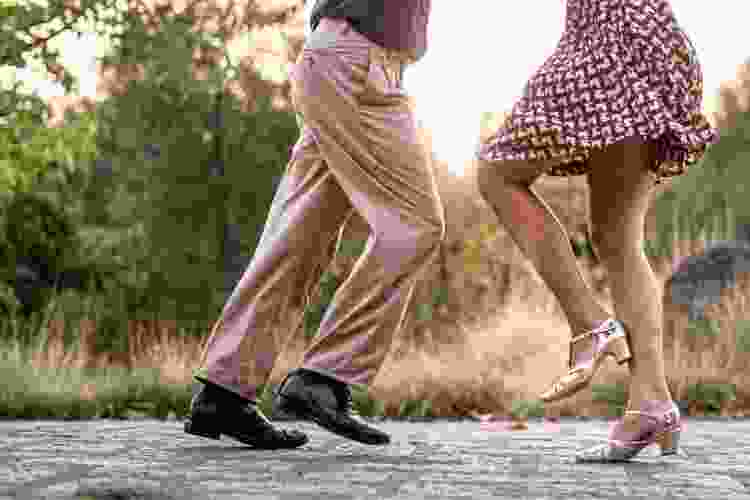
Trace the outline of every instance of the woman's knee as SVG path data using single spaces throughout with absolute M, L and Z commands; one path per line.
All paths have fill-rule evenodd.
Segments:
M 479 191 L 483 198 L 488 199 L 496 192 L 508 186 L 529 186 L 534 183 L 549 165 L 547 162 L 537 162 L 520 160 L 497 162 L 492 162 L 484 160 L 479 160 L 477 171 L 477 183 Z

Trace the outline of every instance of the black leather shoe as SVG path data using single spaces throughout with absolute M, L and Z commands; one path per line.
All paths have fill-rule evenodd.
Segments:
M 185 422 L 184 431 L 191 434 L 218 440 L 222 434 L 255 448 L 262 449 L 290 449 L 300 447 L 308 442 L 308 437 L 300 431 L 277 429 L 261 412 L 253 401 L 247 400 L 217 385 L 204 382 L 204 386 L 193 398 L 191 404 L 191 413 Z
M 366 424 L 352 409 L 351 390 L 348 385 L 328 376 L 302 368 L 300 368 L 289 373 L 277 390 L 274 399 L 274 408 L 302 419 L 310 420 L 331 432 L 365 444 L 378 445 L 390 443 L 389 435 Z

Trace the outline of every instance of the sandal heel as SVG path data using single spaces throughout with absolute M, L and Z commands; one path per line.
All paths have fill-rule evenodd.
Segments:
M 187 419 L 184 426 L 184 431 L 187 433 L 215 440 L 220 440 L 220 432 L 215 430 L 215 426 L 206 421 L 192 417 Z
M 663 456 L 672 455 L 679 455 L 679 450 L 680 430 L 661 432 L 657 437 L 657 442 L 661 450 Z
M 632 357 L 624 327 L 621 322 L 612 319 L 600 325 L 599 329 L 585 332 L 572 338 L 569 344 L 569 369 L 567 374 L 559 378 L 546 390 L 538 397 L 545 402 L 557 401 L 570 396 L 588 386 L 596 373 L 602 365 L 602 361 L 608 356 L 614 357 L 618 364 L 622 364 L 633 358 Z M 594 337 L 595 343 L 591 350 L 593 350 L 591 362 L 574 365 L 573 344 L 585 339 L 590 339 Z M 606 336 L 606 340 L 600 343 L 601 338 L 596 335 L 602 335 L 606 332 L 616 332 Z
M 609 354 L 613 356 L 618 364 L 622 364 L 630 360 L 632 356 L 626 337 L 622 336 L 609 339 L 606 350 Z

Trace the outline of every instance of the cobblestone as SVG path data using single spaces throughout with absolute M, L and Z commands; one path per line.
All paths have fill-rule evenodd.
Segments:
M 468 421 L 399 422 L 383 421 L 378 425 L 393 435 L 391 446 L 371 447 L 348 441 L 302 421 L 279 424 L 308 431 L 312 440 L 299 450 L 271 451 L 252 450 L 228 439 L 212 441 L 185 434 L 181 422 L 135 421 L 22 421 L 0 422 L 0 500 L 17 499 L 199 500 L 218 499 L 349 499 L 456 499 L 460 498 L 569 499 L 635 498 L 654 499 L 750 500 L 750 420 L 738 419 L 689 419 L 683 437 L 687 457 L 658 458 L 656 449 L 648 449 L 631 464 L 574 464 L 574 452 L 606 437 L 608 421 L 563 419 L 558 427 L 532 420 L 527 431 L 512 431 Z

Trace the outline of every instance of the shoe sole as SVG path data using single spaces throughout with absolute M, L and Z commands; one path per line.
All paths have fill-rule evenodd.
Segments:
M 186 433 L 215 440 L 221 440 L 221 433 L 214 430 L 210 430 L 196 423 L 192 418 L 188 418 L 184 425 L 184 430 Z
M 333 433 L 364 444 L 373 445 L 384 445 L 390 443 L 390 439 L 365 439 L 353 432 L 343 430 L 319 414 L 307 401 L 280 393 L 276 397 L 277 405 L 280 410 L 284 412 L 295 416 L 300 419 L 312 421 L 321 427 Z
M 582 382 L 577 386 L 566 391 L 559 392 L 550 397 L 544 398 L 546 397 L 539 396 L 540 400 L 545 403 L 549 403 L 558 402 L 568 398 L 590 387 L 594 379 L 605 360 L 607 356 L 605 356 L 597 362 L 597 366 L 593 370 L 591 377 Z M 616 363 L 621 366 L 629 361 L 630 358 L 618 361 L 616 359 Z
M 550 403 L 557 402 L 567 399 L 580 392 L 586 389 L 591 385 L 592 378 L 571 389 L 568 389 L 567 391 L 555 393 L 554 396 L 545 398 L 540 396 L 539 398 L 542 402 L 546 403 Z
M 292 449 L 300 447 L 307 443 L 310 439 L 306 439 L 300 443 L 295 443 L 288 446 L 265 447 L 246 442 L 239 438 L 227 433 L 223 433 L 208 429 L 207 427 L 195 422 L 192 418 L 188 418 L 184 425 L 184 431 L 189 434 L 214 440 L 220 440 L 222 434 L 245 445 L 258 449 L 266 449 L 270 450 L 277 449 Z

